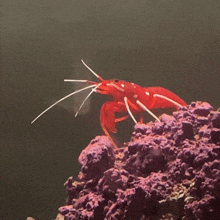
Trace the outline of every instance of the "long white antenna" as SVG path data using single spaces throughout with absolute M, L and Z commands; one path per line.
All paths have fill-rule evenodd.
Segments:
M 70 79 L 64 79 L 64 82 L 81 82 L 85 83 L 89 81 L 88 80 L 84 80 Z
M 100 81 L 104 81 L 104 79 L 103 79 L 89 67 L 82 59 L 81 60 L 85 67 L 91 71 Z
M 56 105 L 60 102 L 69 97 L 75 94 L 88 89 L 91 88 L 96 87 L 96 85 L 91 85 L 89 86 L 88 86 L 73 92 L 64 97 L 57 101 L 46 109 L 35 118 L 31 123 L 32 124 L 45 113 L 50 109 Z
M 76 118 L 80 110 L 86 101 L 92 94 L 94 91 L 95 93 L 95 91 L 101 84 L 102 83 L 99 84 L 91 90 L 91 91 L 86 97 L 81 104 L 78 110 L 75 115 Z

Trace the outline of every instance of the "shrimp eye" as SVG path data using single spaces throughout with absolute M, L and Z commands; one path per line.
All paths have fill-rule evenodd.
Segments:
M 114 79 L 114 83 L 115 81 L 116 83 L 120 81 L 118 79 Z

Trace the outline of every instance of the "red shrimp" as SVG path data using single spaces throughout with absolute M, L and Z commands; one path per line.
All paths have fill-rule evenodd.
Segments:
M 125 120 L 130 117 L 133 119 L 134 123 L 138 123 L 134 115 L 139 114 L 141 123 L 143 121 L 142 114 L 145 110 L 147 112 L 158 121 L 160 121 L 158 117 L 151 111 L 152 109 L 163 108 L 178 108 L 187 105 L 182 99 L 172 92 L 162 87 L 146 87 L 144 88 L 136 84 L 117 79 L 105 80 L 96 73 L 82 60 L 81 60 L 85 67 L 89 69 L 101 82 L 96 82 L 88 80 L 84 80 L 66 79 L 63 81 L 70 82 L 84 82 L 92 84 L 88 86 L 73 92 L 62 98 L 50 106 L 35 118 L 31 123 L 33 123 L 47 111 L 60 102 L 69 97 L 84 90 L 91 89 L 91 91 L 84 100 L 75 115 L 75 118 L 85 102 L 94 92 L 99 93 L 104 95 L 108 95 L 112 97 L 112 101 L 108 101 L 103 104 L 100 111 L 100 120 L 101 126 L 105 134 L 109 137 L 115 148 L 117 148 L 110 136 L 109 132 L 116 133 L 116 123 Z M 116 118 L 116 113 L 122 113 L 121 117 Z

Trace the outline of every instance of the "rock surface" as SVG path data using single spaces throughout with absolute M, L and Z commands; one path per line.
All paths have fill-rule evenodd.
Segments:
M 79 162 L 82 166 L 81 171 L 77 178 L 70 177 L 65 184 L 68 195 L 67 204 L 59 208 L 59 215 L 64 217 L 67 220 L 84 219 L 88 220 L 97 219 L 111 220 L 126 219 L 136 219 L 145 220 L 164 219 L 203 220 L 220 219 L 220 109 L 214 111 L 211 105 L 205 102 L 193 102 L 187 107 L 182 107 L 171 116 L 164 114 L 160 116 L 161 122 L 150 122 L 147 124 L 136 124 L 130 142 L 123 144 L 125 145 L 116 151 L 106 136 L 98 136 L 84 149 L 79 157 Z

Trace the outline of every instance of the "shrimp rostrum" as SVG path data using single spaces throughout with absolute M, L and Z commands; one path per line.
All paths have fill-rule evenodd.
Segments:
M 158 121 L 160 121 L 158 117 L 150 110 L 160 108 L 178 108 L 182 106 L 186 106 L 186 103 L 182 99 L 172 92 L 162 87 L 142 87 L 136 84 L 117 79 L 105 80 L 96 73 L 82 60 L 81 60 L 85 67 L 89 69 L 99 80 L 99 82 L 89 81 L 91 80 L 85 80 L 65 79 L 64 82 L 79 82 L 91 84 L 88 86 L 73 92 L 62 98 L 50 106 L 35 118 L 31 123 L 34 122 L 46 112 L 54 106 L 65 99 L 87 89 L 91 89 L 90 93 L 86 97 L 80 106 L 78 110 L 75 115 L 76 116 L 83 105 L 86 101 L 94 92 L 102 94 L 111 96 L 112 100 L 104 103 L 101 108 L 100 113 L 100 120 L 101 126 L 104 132 L 110 139 L 113 142 L 108 132 L 116 133 L 116 123 L 120 122 L 127 119 L 127 118 L 131 117 L 135 124 L 137 120 L 134 115 L 140 114 L 140 121 L 143 122 L 142 113 L 146 111 L 154 118 Z M 120 117 L 116 118 L 116 113 L 121 113 Z M 114 143 L 114 147 L 117 148 L 115 145 Z

